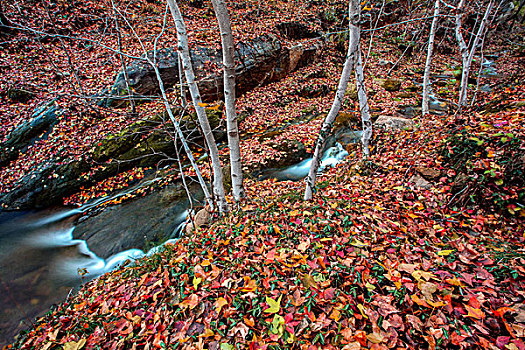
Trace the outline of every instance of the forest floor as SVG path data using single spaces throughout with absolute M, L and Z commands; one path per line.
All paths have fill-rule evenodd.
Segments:
M 414 116 L 415 127 L 409 130 L 375 130 L 371 157 L 363 160 L 359 148 L 349 149 L 349 156 L 338 166 L 326 170 L 318 180 L 314 201 L 303 202 L 304 182 L 247 179 L 245 183 L 247 198 L 230 215 L 171 244 L 158 254 L 134 262 L 85 284 L 79 292 L 41 318 L 9 348 L 38 349 L 136 349 L 169 348 L 201 349 L 268 348 L 327 349 L 448 348 L 525 349 L 525 228 L 524 189 L 525 145 L 523 57 L 518 51 L 508 50 L 499 59 L 502 78 L 489 82 L 492 92 L 480 94 L 474 106 L 458 114 Z M 324 114 L 329 109 L 343 57 L 332 47 L 314 65 L 297 71 L 282 81 L 259 88 L 239 98 L 238 111 L 253 111 L 241 127 L 242 134 L 250 136 L 295 119 L 312 105 Z M 372 109 L 380 110 L 382 115 L 395 115 L 400 105 L 417 103 L 417 94 L 404 97 L 384 90 L 377 78 L 400 77 L 403 91 L 421 80 L 421 55 L 403 59 L 389 77 L 379 63 L 379 58 L 395 61 L 400 54 L 396 42 L 386 35 L 376 38 L 367 72 Z M 42 142 L 55 145 L 50 148 L 34 148 L 8 171 L 2 171 L 2 191 L 6 191 L 45 152 L 58 152 L 71 146 L 71 155 L 84 153 L 78 131 L 69 126 Z M 267 142 L 255 136 L 242 141 L 243 158 L 247 164 L 278 156 Z M 290 125 L 278 138 L 297 139 L 312 148 L 321 118 L 310 122 Z M 118 126 L 109 118 L 96 122 L 88 116 L 83 127 L 96 125 L 96 137 L 131 122 L 120 117 Z M 328 85 L 332 92 L 314 99 L 294 95 L 300 86 Z M 101 185 L 69 199 L 70 203 L 80 204 L 100 194 Z M 436 53 L 436 72 L 452 68 L 450 53 Z M 443 99 L 456 100 L 458 86 L 452 83 L 440 88 Z M 496 37 L 487 51 L 497 52 L 505 38 Z M 350 100 L 343 111 L 354 114 L 358 107 Z M 304 78 L 322 70 L 327 73 L 312 81 Z M 17 125 L 15 120 L 5 127 L 5 134 Z M 17 106 L 2 104 L 9 114 Z M 140 108 L 161 108 L 150 103 Z

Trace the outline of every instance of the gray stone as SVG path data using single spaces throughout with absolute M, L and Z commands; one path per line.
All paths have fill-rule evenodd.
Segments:
M 179 226 L 186 219 L 180 215 L 189 207 L 185 192 L 180 184 L 170 186 L 141 198 L 137 198 L 131 201 L 107 208 L 99 213 L 78 223 L 73 233 L 73 238 L 85 240 L 91 251 L 103 258 L 107 258 L 119 252 L 134 248 L 144 250 L 174 236 Z M 192 193 L 202 195 L 198 187 L 194 185 L 191 189 Z M 165 200 L 169 196 L 171 200 Z
M 273 35 L 262 35 L 250 41 L 238 43 L 235 53 L 236 69 L 236 91 L 239 95 L 258 86 L 282 79 L 290 72 L 312 62 L 322 46 L 322 40 L 315 40 L 307 46 L 299 45 L 289 48 L 283 47 L 280 41 Z M 209 75 L 209 66 L 222 67 L 222 51 L 210 48 L 197 48 L 190 51 L 194 69 L 203 101 L 211 102 L 222 98 L 223 92 L 223 76 L 221 71 Z M 146 59 L 135 61 L 128 66 L 127 70 L 130 86 L 137 98 L 147 98 L 152 95 L 158 94 L 158 82 L 154 71 Z M 159 71 L 165 87 L 169 88 L 178 83 L 179 74 L 178 69 L 178 53 L 176 48 L 165 48 L 157 51 L 155 55 L 158 63 Z M 99 105 L 112 106 L 119 106 L 127 102 L 124 96 L 128 95 L 124 73 L 120 71 L 107 97 L 99 100 Z M 148 52 L 149 57 L 153 58 L 154 52 Z
M 432 185 L 431 184 L 431 183 L 424 179 L 421 175 L 417 174 L 414 174 L 409 180 L 409 182 L 415 186 L 417 188 L 426 189 L 430 189 Z
M 51 102 L 35 110 L 30 120 L 17 128 L 10 133 L 6 141 L 0 144 L 0 167 L 3 167 L 7 165 L 12 161 L 17 159 L 27 148 L 37 140 L 41 138 L 46 131 L 49 132 L 54 125 L 58 123 L 58 116 L 64 111 L 53 102 Z
M 376 127 L 384 128 L 388 130 L 412 130 L 415 124 L 414 124 L 413 120 L 405 118 L 400 117 L 388 116 L 379 116 L 375 123 Z

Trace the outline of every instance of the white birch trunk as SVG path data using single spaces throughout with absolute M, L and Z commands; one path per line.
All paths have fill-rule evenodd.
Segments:
M 425 67 L 423 82 L 423 90 L 422 111 L 422 115 L 427 115 L 429 112 L 429 108 L 430 78 L 429 80 L 430 74 L 431 66 L 434 44 L 435 35 L 437 26 L 440 7 L 440 0 L 435 0 L 433 19 L 430 31 L 426 62 Z
M 349 5 L 349 42 L 347 55 L 334 100 L 330 110 L 322 125 L 317 141 L 309 173 L 306 179 L 306 184 L 304 200 L 311 200 L 313 196 L 313 191 L 322 154 L 327 138 L 331 131 L 333 122 L 338 114 L 344 99 L 346 90 L 351 73 L 354 60 L 354 56 L 359 42 L 359 25 L 360 9 L 358 0 L 350 0 Z
M 481 23 L 477 33 L 472 44 L 468 57 L 463 59 L 463 67 L 459 98 L 458 105 L 459 103 L 460 108 L 467 104 L 467 94 L 468 80 L 470 69 L 475 52 L 480 39 L 483 35 L 486 25 L 494 4 L 493 0 L 491 0 L 488 5 Z M 456 32 L 458 32 L 457 23 L 456 25 Z M 461 42 L 460 44 L 460 50 L 461 48 Z
M 240 146 L 237 118 L 235 103 L 236 99 L 235 92 L 235 64 L 234 57 L 235 49 L 228 10 L 224 0 L 212 0 L 212 2 L 221 33 L 221 40 L 223 52 L 224 78 L 224 93 L 227 122 L 227 131 L 230 156 L 232 187 L 234 201 L 239 202 L 245 195 L 243 184 L 243 179 Z
M 184 78 L 183 80 L 182 66 L 180 54 L 178 54 L 178 59 L 177 57 L 178 64 L 178 68 L 179 80 L 180 90 L 181 104 L 184 109 L 188 108 L 187 107 L 187 100 L 184 88 L 184 83 L 183 85 Z
M 362 122 L 363 132 L 361 139 L 363 147 L 363 153 L 367 158 L 370 154 L 369 147 L 369 143 L 373 132 L 369 105 L 367 99 L 366 88 L 365 88 L 363 68 L 361 52 L 359 44 L 357 50 L 355 61 L 355 68 L 356 84 L 360 109 L 361 118 Z
M 182 62 L 183 69 L 192 99 L 202 131 L 203 131 L 205 140 L 208 147 L 212 163 L 213 175 L 213 193 L 218 205 L 219 212 L 223 213 L 228 211 L 228 205 L 225 198 L 222 169 L 220 162 L 218 149 L 204 108 L 198 87 L 196 83 L 190 56 L 188 44 L 188 39 L 185 25 L 179 8 L 177 4 L 174 0 L 167 0 L 168 5 L 176 26 L 178 42 L 178 49 Z
M 462 58 L 462 65 L 465 65 L 468 58 L 468 48 L 463 37 L 462 30 L 462 18 L 464 10 L 464 6 L 465 0 L 460 0 L 460 1 L 456 9 L 456 14 L 455 19 L 456 25 L 455 32 L 456 38 L 458 42 L 459 47 Z

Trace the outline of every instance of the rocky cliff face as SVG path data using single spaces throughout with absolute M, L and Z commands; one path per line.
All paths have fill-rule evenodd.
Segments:
M 236 93 L 241 94 L 254 88 L 284 78 L 289 72 L 306 65 L 314 60 L 322 45 L 322 41 L 318 40 L 307 46 L 300 45 L 288 48 L 283 46 L 280 40 L 272 35 L 264 35 L 247 42 L 239 42 L 235 53 L 236 67 Z M 215 68 L 222 67 L 222 51 L 211 48 L 198 48 L 191 50 L 192 62 L 202 97 L 204 101 L 214 101 L 222 98 L 223 92 L 223 78 L 222 71 Z M 136 98 L 147 98 L 158 93 L 158 83 L 154 70 L 147 61 L 143 59 L 134 61 L 126 70 L 129 86 Z M 168 48 L 148 53 L 150 59 L 156 61 L 165 87 L 172 87 L 179 83 L 178 53 L 176 48 Z M 126 102 L 128 93 L 125 74 L 122 70 L 117 76 L 113 86 L 108 92 L 102 93 L 107 96 L 99 104 L 111 107 L 119 106 Z

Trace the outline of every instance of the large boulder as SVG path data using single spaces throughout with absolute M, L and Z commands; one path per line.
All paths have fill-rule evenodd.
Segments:
M 8 89 L 7 94 L 8 98 L 12 101 L 18 103 L 25 103 L 29 101 L 35 97 L 36 95 L 35 93 L 26 87 L 22 86 L 13 86 Z
M 381 86 L 386 90 L 391 92 L 395 92 L 400 90 L 401 88 L 401 80 L 390 78 L 389 78 L 381 81 Z
M 6 141 L 0 144 L 0 167 L 3 167 L 7 165 L 12 161 L 17 159 L 21 153 L 37 140 L 47 134 L 58 121 L 58 116 L 64 111 L 53 102 L 51 102 L 35 110 L 30 120 L 17 128 L 10 133 Z
M 177 155 L 174 144 L 173 129 L 168 125 L 162 124 L 162 116 L 157 116 L 151 120 L 141 121 L 133 124 L 118 134 L 111 135 L 95 144 L 90 159 L 76 160 L 68 163 L 60 164 L 52 160 L 42 164 L 32 173 L 21 179 L 13 190 L 0 196 L 0 202 L 6 209 L 25 209 L 42 208 L 62 204 L 62 199 L 77 192 L 82 187 L 89 187 L 98 182 L 134 167 L 144 167 L 155 166 L 161 161 Z M 196 116 L 193 114 L 184 116 L 181 123 L 181 127 L 188 138 L 195 142 L 203 142 L 197 127 Z M 209 110 L 208 117 L 217 141 L 224 140 L 226 133 L 220 117 L 221 111 Z M 105 166 L 92 167 L 97 163 Z M 89 176 L 82 176 L 89 171 Z
M 62 198 L 73 193 L 73 188 L 77 189 L 83 186 L 87 186 L 93 183 L 94 178 L 81 177 L 81 175 L 90 169 L 90 164 L 84 161 L 74 161 L 64 164 L 49 163 L 45 164 L 40 168 L 22 178 L 19 182 L 17 187 L 10 191 L 0 196 L 0 202 L 4 208 L 12 210 L 19 209 L 25 209 L 44 208 L 49 206 L 62 204 Z
M 414 121 L 410 119 L 400 117 L 388 116 L 379 116 L 375 122 L 375 126 L 379 128 L 384 128 L 388 130 L 412 130 L 414 127 Z
M 159 191 L 154 192 L 143 197 L 108 208 L 93 216 L 79 220 L 73 233 L 73 238 L 85 240 L 90 250 L 100 257 L 106 259 L 117 253 L 130 249 L 137 249 L 146 250 L 152 246 L 156 245 L 181 233 L 182 225 L 186 218 L 184 214 L 189 205 L 186 193 L 181 183 L 165 187 Z M 191 185 L 189 190 L 201 200 L 203 195 L 198 185 Z
M 262 35 L 250 41 L 239 42 L 235 51 L 236 71 L 236 93 L 241 94 L 258 86 L 281 79 L 291 71 L 311 63 L 315 58 L 322 45 L 322 40 L 315 40 L 307 46 L 299 45 L 289 48 L 283 47 L 279 39 L 272 35 Z M 211 48 L 199 48 L 191 50 L 191 57 L 201 94 L 204 101 L 214 101 L 223 97 L 223 78 L 221 69 L 211 73 L 209 67 L 222 67 L 222 51 Z M 158 82 L 154 71 L 149 63 L 144 59 L 134 61 L 126 69 L 130 87 L 136 97 L 145 98 L 158 93 Z M 156 57 L 160 75 L 166 88 L 172 87 L 179 82 L 178 53 L 176 48 L 166 48 L 147 53 L 150 58 Z M 126 102 L 128 93 L 124 72 L 120 72 L 109 92 L 101 94 L 108 96 L 100 100 L 99 104 L 112 107 L 119 106 Z

